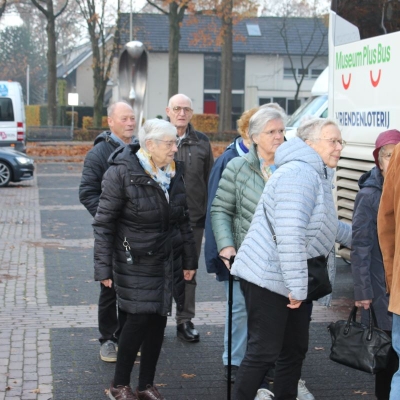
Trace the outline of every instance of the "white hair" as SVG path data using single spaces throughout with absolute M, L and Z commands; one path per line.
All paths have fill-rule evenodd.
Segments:
M 301 123 L 297 130 L 296 136 L 304 141 L 309 140 L 314 140 L 318 139 L 321 133 L 322 129 L 326 126 L 333 125 L 339 129 L 337 123 L 332 120 L 325 118 L 312 118 L 307 120 L 306 120 Z
M 150 119 L 145 122 L 139 131 L 138 136 L 140 145 L 144 150 L 148 151 L 146 144 L 146 140 L 157 139 L 159 140 L 166 136 L 170 136 L 172 140 L 177 138 L 177 131 L 174 125 L 167 121 L 161 119 L 153 118 L 155 119 Z
M 173 104 L 172 104 L 175 97 L 180 96 L 181 96 L 186 99 L 186 100 L 190 102 L 190 108 L 193 108 L 192 100 L 187 96 L 183 94 L 177 94 L 173 96 L 169 99 L 168 106 L 170 108 L 174 107 L 173 106 Z

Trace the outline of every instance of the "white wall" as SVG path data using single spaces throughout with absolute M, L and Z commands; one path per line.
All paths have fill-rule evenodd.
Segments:
M 165 109 L 168 102 L 168 53 L 149 53 L 147 92 L 146 94 L 144 115 L 146 119 L 155 117 L 159 115 L 166 117 Z M 203 113 L 203 107 L 204 58 L 202 54 L 189 54 L 181 53 L 179 56 L 179 92 L 185 94 L 193 100 L 194 113 Z
M 284 97 L 293 99 L 296 91 L 296 85 L 293 78 L 284 78 L 283 69 L 288 63 L 288 58 L 278 56 L 247 55 L 246 60 L 245 87 L 245 110 L 258 105 L 258 98 L 265 97 Z M 301 86 L 300 97 L 308 97 L 316 79 L 304 79 Z M 323 58 L 313 65 L 314 68 L 324 68 L 328 61 L 326 57 L 326 62 Z

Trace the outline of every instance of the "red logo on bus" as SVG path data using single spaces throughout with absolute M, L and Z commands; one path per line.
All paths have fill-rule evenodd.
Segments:
M 345 90 L 347 90 L 349 88 L 351 81 L 351 74 L 350 72 L 349 77 L 347 82 L 345 82 L 344 77 L 344 75 L 342 75 L 342 84 Z
M 376 81 L 373 77 L 372 71 L 370 71 L 370 77 L 371 83 L 373 87 L 377 87 L 379 84 L 381 76 L 381 69 L 379 69 L 379 73 L 377 78 Z
M 7 138 L 7 134 L 4 132 L 0 132 L 0 136 L 2 140 L 5 140 Z

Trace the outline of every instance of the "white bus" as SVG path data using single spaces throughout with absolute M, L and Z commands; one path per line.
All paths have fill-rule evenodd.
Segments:
M 373 152 L 375 141 L 379 133 L 389 129 L 400 129 L 400 2 L 392 0 L 332 0 L 329 24 L 329 77 L 328 116 L 338 122 L 347 145 L 343 150 L 337 169 L 336 194 L 339 219 L 351 222 L 355 197 L 358 191 L 358 180 L 361 174 L 373 168 Z M 338 253 L 345 258 L 349 258 L 349 250 L 341 247 Z

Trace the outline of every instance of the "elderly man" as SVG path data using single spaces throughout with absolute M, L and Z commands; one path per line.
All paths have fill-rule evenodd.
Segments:
M 166 112 L 171 123 L 176 127 L 180 141 L 175 158 L 180 161 L 184 161 L 184 175 L 190 219 L 195 239 L 198 258 L 200 254 L 205 223 L 207 204 L 207 187 L 210 172 L 214 162 L 211 148 L 209 140 L 206 135 L 194 129 L 190 122 L 193 115 L 192 101 L 189 97 L 183 94 L 177 94 L 170 98 Z M 191 320 L 195 315 L 195 301 L 196 279 L 195 275 L 191 281 L 185 281 L 185 299 L 183 311 L 177 311 L 176 315 L 177 327 L 177 337 L 188 342 L 199 342 L 199 333 L 195 328 Z
M 135 117 L 132 107 L 128 104 L 124 102 L 118 102 L 108 106 L 108 122 L 110 130 L 101 133 L 94 141 L 94 146 L 87 154 L 84 163 L 81 182 L 79 189 L 79 197 L 81 202 L 94 218 L 99 202 L 101 191 L 101 184 L 103 176 L 109 166 L 107 161 L 110 155 L 119 147 L 137 141 L 134 137 L 134 132 L 136 125 Z M 101 345 L 100 352 L 100 358 L 106 362 L 116 362 L 117 356 L 116 348 L 119 330 L 116 295 L 114 287 L 108 288 L 100 283 L 100 293 L 98 307 L 98 321 L 100 336 L 99 340 Z M 122 315 L 120 312 L 120 321 Z

